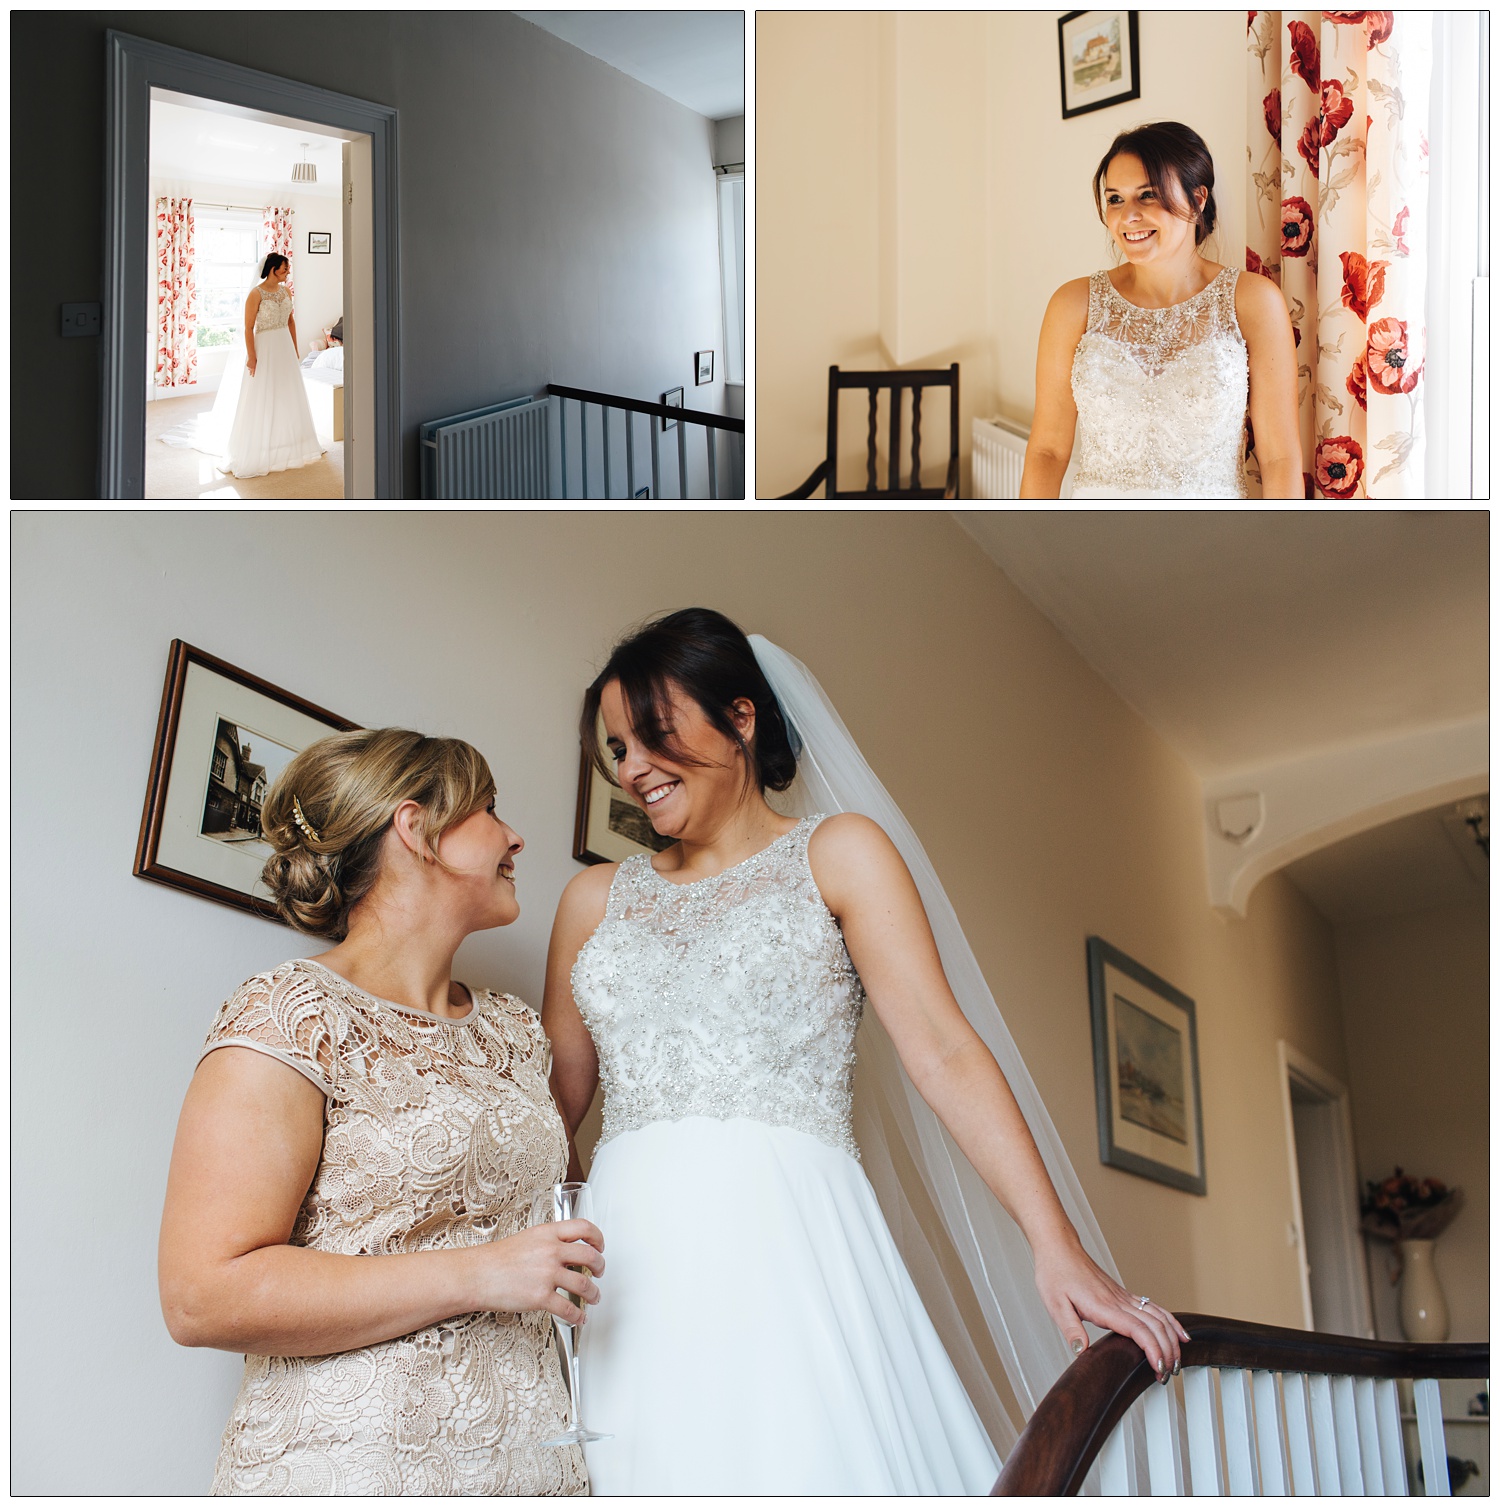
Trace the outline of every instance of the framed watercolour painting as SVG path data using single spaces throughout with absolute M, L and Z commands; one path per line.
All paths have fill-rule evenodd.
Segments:
M 310 254 L 331 254 L 331 232 L 308 232 L 308 250 Z
M 599 772 L 584 750 L 582 754 L 575 821 L 573 858 L 585 863 L 617 862 L 639 853 L 653 853 L 669 847 L 675 839 L 657 835 L 644 811 Z
M 1101 1161 L 1107 1164 L 1201 1196 L 1207 1193 L 1194 1001 L 1097 936 L 1087 942 Z
M 1140 98 L 1138 23 L 1137 11 L 1089 11 L 1067 13 L 1058 20 L 1063 119 Z
M 172 640 L 133 874 L 278 920 L 259 874 L 272 849 L 261 837 L 260 812 L 267 790 L 293 756 L 321 737 L 358 725 L 179 640 Z

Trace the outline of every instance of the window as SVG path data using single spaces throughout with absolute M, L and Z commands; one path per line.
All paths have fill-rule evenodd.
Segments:
M 743 173 L 722 175 L 718 183 L 719 223 L 723 317 L 726 344 L 725 381 L 730 384 L 745 385 L 745 342 L 746 320 L 745 285 L 745 179 Z
M 220 211 L 195 216 L 198 283 L 198 316 L 197 345 L 201 348 L 232 345 L 242 324 L 245 298 L 251 286 L 258 280 L 260 257 L 260 218 L 251 212 Z

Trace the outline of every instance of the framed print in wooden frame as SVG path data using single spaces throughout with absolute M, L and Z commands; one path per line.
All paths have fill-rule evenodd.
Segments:
M 274 919 L 279 919 L 259 876 L 271 848 L 261 839 L 259 817 L 265 793 L 294 756 L 319 738 L 359 725 L 179 640 L 172 640 L 133 874 Z
M 308 232 L 308 254 L 331 254 L 331 232 Z
M 1207 1194 L 1195 1007 L 1193 1000 L 1100 938 L 1090 937 L 1087 942 L 1101 1161 L 1194 1194 Z
M 1138 11 L 1079 11 L 1065 14 L 1058 22 L 1063 119 L 1069 118 L 1140 97 Z
M 585 748 L 582 752 L 578 789 L 573 854 L 576 860 L 589 864 L 619 861 L 639 853 L 655 853 L 671 845 L 676 839 L 661 836 L 654 831 L 645 812 L 599 772 Z

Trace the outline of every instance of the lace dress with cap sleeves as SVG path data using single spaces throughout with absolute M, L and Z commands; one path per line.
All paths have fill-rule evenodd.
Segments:
M 548 1088 L 550 1050 L 534 1012 L 515 996 L 475 991 L 469 1015 L 446 1019 L 379 1000 L 313 961 L 297 960 L 248 981 L 219 1009 L 204 1052 L 240 1045 L 276 1058 L 310 1079 L 325 1095 L 323 1151 L 289 1243 L 343 1255 L 366 1256 L 473 1246 L 516 1233 L 527 1227 L 532 1196 L 565 1175 L 568 1141 Z M 540 1444 L 566 1425 L 568 1403 L 548 1313 L 462 1314 L 393 1340 L 324 1357 L 247 1356 L 244 1377 L 223 1438 L 213 1483 L 214 1494 L 311 1495 L 406 1495 L 585 1494 L 589 1486 L 580 1450 Z
M 643 854 L 618 865 L 602 922 L 580 951 L 572 973 L 574 999 L 595 1043 L 605 1096 L 602 1132 L 589 1175 L 608 1262 L 603 1298 L 581 1335 L 588 1426 L 615 1436 L 588 1448 L 594 1495 L 971 1493 L 989 1490 L 999 1462 L 922 1305 L 859 1163 L 851 1127 L 855 1037 L 866 995 L 808 863 L 808 843 L 822 817 L 809 817 L 721 875 L 682 885 L 662 877 Z
M 1245 497 L 1243 470 L 1248 392 L 1248 352 L 1233 308 L 1239 272 L 1226 267 L 1202 291 L 1184 302 L 1161 309 L 1136 307 L 1118 293 L 1104 270 L 1091 275 L 1087 326 L 1075 352 L 1071 383 L 1078 415 L 1073 497 L 1130 497 L 1227 499 Z

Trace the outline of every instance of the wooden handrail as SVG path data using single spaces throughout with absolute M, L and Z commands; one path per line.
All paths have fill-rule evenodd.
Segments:
M 1013 1449 L 991 1495 L 1076 1495 L 1101 1448 L 1131 1404 L 1157 1381 L 1148 1361 L 1133 1340 L 1110 1334 L 1077 1357 L 1041 1401 Z M 1262 1325 L 1209 1315 L 1183 1313 L 1176 1316 L 1192 1338 L 1181 1350 L 1184 1365 L 1390 1378 L 1488 1378 L 1489 1348 L 1487 1343 L 1425 1344 L 1383 1342 Z
M 741 434 L 745 431 L 745 419 L 724 416 L 614 395 L 549 383 L 546 389 L 548 394 L 661 418 L 682 419 L 695 424 Z

